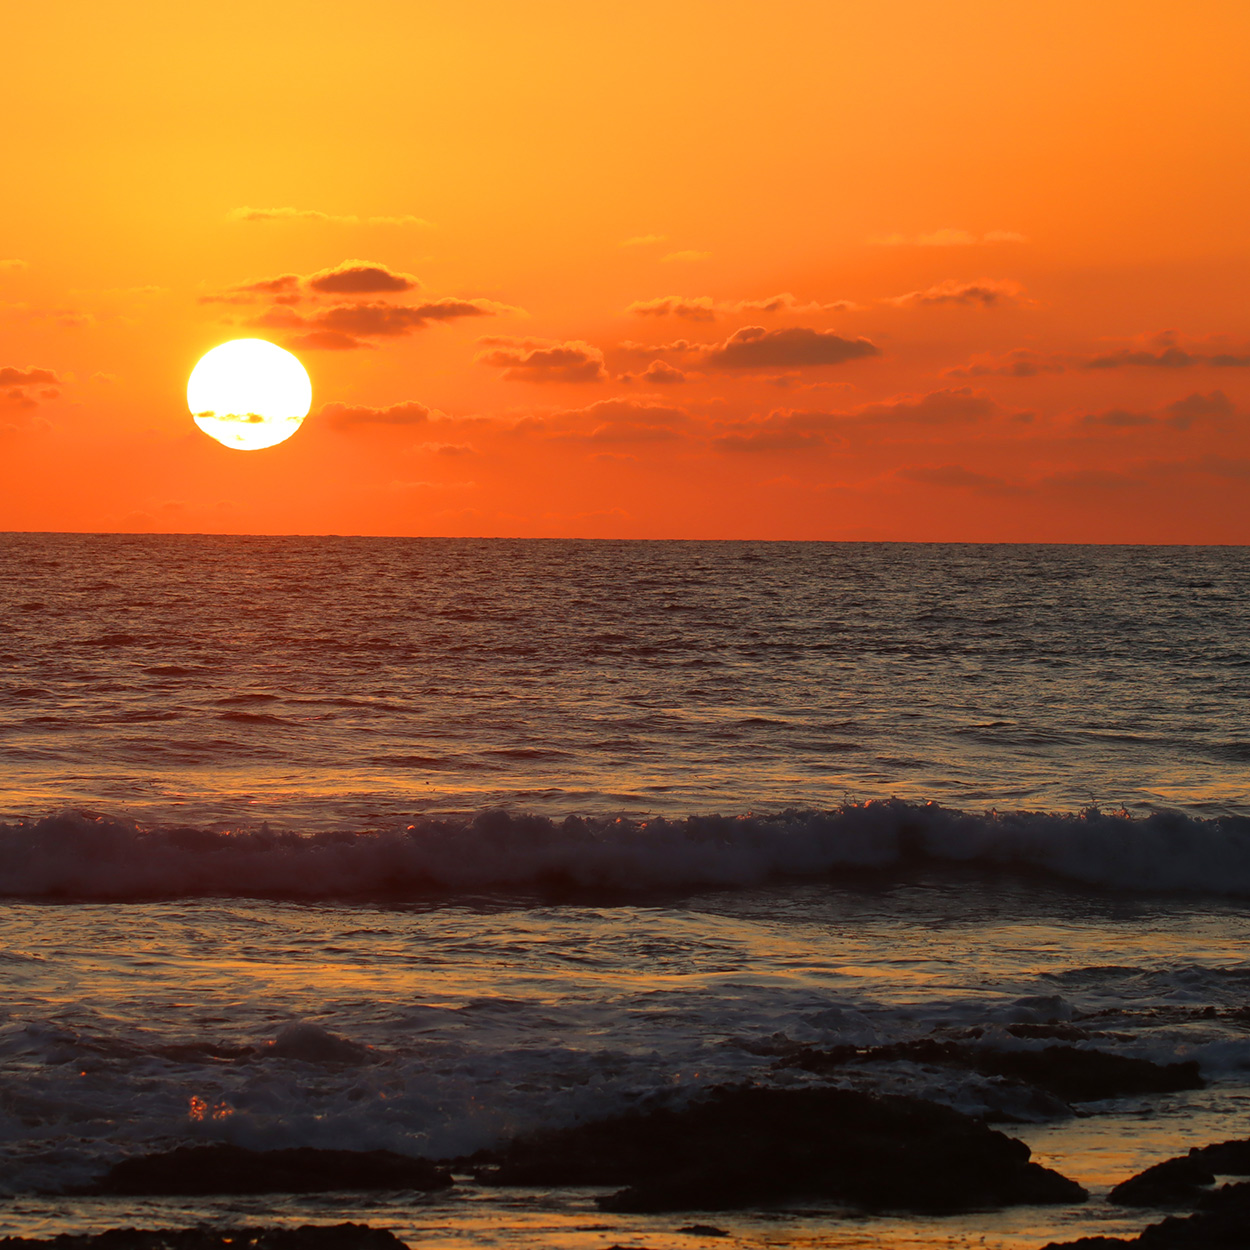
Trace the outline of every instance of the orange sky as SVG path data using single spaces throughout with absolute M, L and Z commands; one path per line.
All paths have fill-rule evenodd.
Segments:
M 643 537 L 1250 542 L 1250 95 L 1244 65 L 1250 10 L 1241 0 L 1032 2 L 633 0 L 629 3 L 216 0 L 212 5 L 50 0 L 6 13 L 0 213 L 0 529 Z M 297 352 L 314 380 L 314 411 L 291 441 L 259 453 L 228 450 L 198 432 L 185 407 L 185 380 L 198 357 L 224 339 L 263 336 Z

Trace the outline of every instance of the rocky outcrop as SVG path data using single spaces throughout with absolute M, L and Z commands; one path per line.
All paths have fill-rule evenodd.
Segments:
M 661 1108 L 515 1139 L 505 1149 L 464 1160 L 483 1183 L 512 1186 L 592 1185 L 625 1187 L 599 1202 L 604 1209 L 625 1212 L 729 1210 L 795 1199 L 832 1199 L 868 1209 L 947 1211 L 1025 1203 L 1073 1203 L 1088 1196 L 1079 1185 L 1031 1161 L 1028 1146 L 952 1109 L 911 1097 L 875 1097 L 854 1091 L 825 1088 L 786 1089 L 721 1088 L 682 1108 Z
M 780 1059 L 775 1066 L 825 1073 L 858 1063 L 903 1061 L 963 1069 L 986 1075 L 1017 1080 L 1052 1094 L 1068 1102 L 1092 1101 L 1120 1096 L 1172 1092 L 1204 1087 L 1197 1063 L 1190 1062 L 1161 1065 L 1148 1060 L 1077 1047 L 1056 1045 L 1038 1049 L 1003 1049 L 959 1042 L 922 1039 L 869 1048 L 843 1046 L 825 1050 L 804 1047 Z

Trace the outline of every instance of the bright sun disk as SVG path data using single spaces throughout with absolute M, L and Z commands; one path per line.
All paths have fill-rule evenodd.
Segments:
M 298 430 L 311 405 L 312 391 L 309 375 L 295 355 L 263 339 L 242 339 L 226 342 L 203 355 L 188 378 L 187 404 L 199 428 L 225 446 L 241 450 L 259 450 L 283 442 Z

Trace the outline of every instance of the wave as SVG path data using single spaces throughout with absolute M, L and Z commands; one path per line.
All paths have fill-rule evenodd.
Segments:
M 185 828 L 145 828 L 121 820 L 72 812 L 0 826 L 0 895 L 23 898 L 124 900 L 201 895 L 298 899 L 380 897 L 400 900 L 459 893 L 571 890 L 637 893 L 754 886 L 781 879 L 853 881 L 946 866 L 970 871 L 1043 873 L 1067 883 L 1119 891 L 1191 892 L 1250 897 L 1250 818 L 1109 814 L 1094 809 L 1072 814 L 1027 812 L 970 814 L 940 806 L 891 800 L 846 805 L 833 811 L 791 810 L 777 815 L 692 816 L 682 820 L 521 816 L 495 810 L 460 819 L 423 818 L 406 827 L 357 833 L 214 832 Z

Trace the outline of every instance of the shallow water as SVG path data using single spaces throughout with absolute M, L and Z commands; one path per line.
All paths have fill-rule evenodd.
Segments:
M 701 1246 L 681 1225 L 712 1222 L 745 1247 L 782 1244 L 1037 1247 L 1058 1236 L 1136 1231 L 1152 1217 L 1109 1207 L 1100 1196 L 1134 1170 L 1198 1143 L 1250 1133 L 1250 798 L 1246 770 L 1246 550 L 92 537 L 4 536 L 0 719 L 0 1060 L 0 1231 L 30 1235 L 119 1224 L 367 1219 L 432 1245 Z M 732 1080 L 802 1083 L 818 1079 L 777 1063 L 789 1046 L 968 1037 L 1018 1049 L 1051 1044 L 1026 1025 L 1074 1026 L 1078 1044 L 1164 1061 L 1196 1060 L 1209 1084 L 1203 1091 L 1067 1107 L 1011 1083 L 914 1063 L 855 1064 L 836 1079 L 865 1089 L 913 1092 L 992 1119 L 1095 1194 L 1087 1206 L 936 1218 L 867 1217 L 823 1207 L 683 1218 L 603 1216 L 586 1193 L 458 1190 L 431 1200 L 361 1195 L 181 1202 L 72 1198 L 53 1192 L 85 1183 L 124 1154 L 200 1141 L 395 1149 L 450 1157 L 535 1127 L 597 1117 Z

